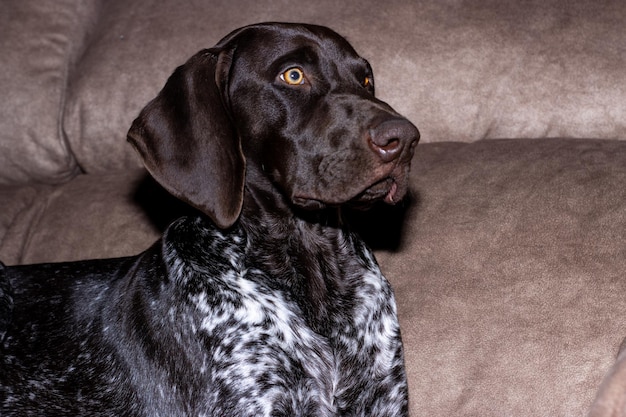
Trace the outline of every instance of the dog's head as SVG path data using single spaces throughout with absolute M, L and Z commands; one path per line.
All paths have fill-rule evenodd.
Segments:
M 344 38 L 327 28 L 309 25 L 268 23 L 244 27 L 233 32 L 212 48 L 200 52 L 175 71 L 157 97 L 146 106 L 129 130 L 128 138 L 138 151 L 150 173 L 171 193 L 206 213 L 221 227 L 227 228 L 237 220 L 243 203 L 244 187 L 271 187 L 292 205 L 311 210 L 348 203 L 365 204 L 382 199 L 390 203 L 397 203 L 406 194 L 410 161 L 419 137 L 417 129 L 385 103 L 375 98 L 373 74 L 368 63 L 358 55 Z

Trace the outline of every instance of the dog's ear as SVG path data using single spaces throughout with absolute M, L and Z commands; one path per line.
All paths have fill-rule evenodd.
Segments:
M 245 162 L 240 142 L 229 115 L 227 90 L 233 50 L 217 47 L 199 52 L 173 73 L 160 93 L 141 112 L 129 130 L 128 139 L 138 152 L 151 175 L 173 195 L 199 209 L 211 217 L 218 227 L 229 228 L 237 219 L 242 208 L 245 171 Z

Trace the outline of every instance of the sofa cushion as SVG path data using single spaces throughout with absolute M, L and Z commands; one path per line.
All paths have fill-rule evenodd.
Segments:
M 72 75 L 64 125 L 72 148 L 81 166 L 90 173 L 140 165 L 124 138 L 130 124 L 144 105 L 155 96 L 173 70 L 199 49 L 211 46 L 230 31 L 245 24 L 275 20 L 298 21 L 328 25 L 347 37 L 359 52 L 371 61 L 375 72 L 378 95 L 410 119 L 421 129 L 423 142 L 510 137 L 559 137 L 626 138 L 626 71 L 626 56 L 623 52 L 623 40 L 626 35 L 626 2 L 604 2 L 600 8 L 594 0 L 557 0 L 522 2 L 516 0 L 471 2 L 464 1 L 352 0 L 339 2 L 330 0 L 292 4 L 246 0 L 235 3 L 222 1 L 185 3 L 175 0 L 164 0 L 157 5 L 151 0 L 126 1 L 112 0 L 103 3 L 89 46 Z
M 20 263 L 22 255 L 28 250 L 29 234 L 30 225 L 37 217 L 45 212 L 45 204 L 42 195 L 51 191 L 51 186 L 0 186 L 0 238 L 0 261 L 6 263 L 13 264 Z
M 0 260 L 8 264 L 23 264 L 114 257 L 138 253 L 159 238 L 167 223 L 175 219 L 174 215 L 168 217 L 167 205 L 177 207 L 178 203 L 152 181 L 148 180 L 145 170 L 137 169 L 121 173 L 94 175 L 80 175 L 69 182 L 55 187 L 44 185 L 0 188 L 0 206 L 10 208 L 0 215 L 0 237 Z M 155 202 L 155 197 L 161 201 Z
M 58 182 L 66 180 L 77 173 L 78 167 L 71 153 L 62 130 L 61 122 L 66 96 L 66 87 L 68 74 L 83 45 L 85 22 L 91 21 L 96 8 L 89 2 L 74 0 L 62 0 L 51 2 L 44 2 L 36 0 L 8 0 L 2 2 L 0 17 L 0 49 L 2 56 L 0 60 L 0 142 L 0 184 L 25 183 L 29 181 Z
M 626 339 L 620 347 L 620 352 L 615 362 L 605 377 L 603 381 L 590 411 L 589 417 L 623 417 L 626 413 L 626 376 Z
M 412 407 L 416 415 L 463 416 L 584 416 L 626 333 L 626 145 L 626 141 L 542 140 L 481 141 L 473 144 L 450 143 L 419 146 L 412 176 L 417 202 L 408 210 L 400 246 L 396 251 L 377 251 L 378 260 L 395 285 L 405 343 L 410 347 L 407 352 Z

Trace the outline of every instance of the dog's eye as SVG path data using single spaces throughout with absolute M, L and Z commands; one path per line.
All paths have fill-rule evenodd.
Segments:
M 304 84 L 304 75 L 303 71 L 299 68 L 294 67 L 287 70 L 280 75 L 281 80 L 285 81 L 288 85 L 300 85 Z
M 366 76 L 363 81 L 363 86 L 366 87 L 371 87 L 373 83 L 371 77 L 367 76 Z

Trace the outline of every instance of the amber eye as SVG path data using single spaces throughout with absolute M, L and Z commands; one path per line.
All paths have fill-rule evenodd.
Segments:
M 299 68 L 291 68 L 283 72 L 280 76 L 281 80 L 285 81 L 288 85 L 299 85 L 304 84 L 304 75 L 303 71 Z
M 371 77 L 368 76 L 364 78 L 363 82 L 363 86 L 366 87 L 370 87 L 372 85 L 372 81 Z

